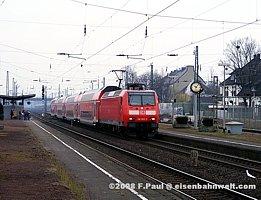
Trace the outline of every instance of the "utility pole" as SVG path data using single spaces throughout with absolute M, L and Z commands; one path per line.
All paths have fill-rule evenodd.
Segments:
M 225 75 L 226 67 L 224 66 L 226 66 L 223 62 L 222 64 L 224 68 L 223 74 L 224 72 L 223 76 L 224 75 L 223 90 L 223 132 L 225 132 L 226 126 L 225 127 L 226 119 L 225 113 L 226 107 L 225 103 L 226 105 L 225 97 L 226 99 L 225 94 L 226 91 L 225 86 L 226 88 L 225 79 Z
M 12 78 L 12 96 L 15 96 L 15 80 L 16 79 Z
M 223 132 L 225 132 L 226 127 L 225 123 L 226 125 L 226 117 L 225 113 L 226 109 L 226 100 L 225 102 L 226 98 L 226 93 L 225 95 L 226 90 L 225 88 L 226 86 L 225 82 L 226 78 L 225 77 L 226 73 L 225 73 L 228 68 L 226 67 L 229 67 L 229 64 L 227 64 L 222 61 L 221 60 L 218 64 L 218 66 L 223 66 L 224 70 L 223 75 L 224 75 L 223 90 Z
M 126 72 L 125 76 L 126 74 L 125 81 L 125 87 L 126 89 L 129 81 L 129 79 L 128 81 L 129 77 L 129 66 L 126 66 Z
M 224 75 L 223 90 L 223 132 L 225 132 L 225 127 L 226 129 L 225 125 L 226 121 L 225 117 L 226 118 L 225 114 L 226 106 L 226 102 L 225 100 L 226 96 L 225 98 L 226 94 L 226 90 L 225 86 L 226 88 L 225 79 L 226 81 L 225 76 L 225 74 L 226 68 L 224 64 Z
M 94 89 L 93 84 L 93 80 L 91 80 L 91 90 L 93 90 Z
M 19 85 L 17 83 L 15 86 L 15 96 L 19 95 L 18 94 L 18 89 Z
M 153 63 L 150 64 L 151 70 L 151 81 L 150 79 L 151 84 L 151 88 L 149 89 L 153 90 L 153 86 L 154 88 L 153 83 L 153 78 L 154 80 L 153 75 Z
M 44 112 L 46 115 L 47 111 L 47 86 L 44 86 Z
M 60 83 L 58 86 L 58 98 L 60 98 L 61 94 L 60 87 Z
M 103 89 L 105 86 L 105 77 L 103 77 Z
M 6 95 L 9 96 L 9 71 L 7 71 L 6 84 Z
M 198 94 L 194 94 L 193 96 L 194 102 L 193 106 L 194 122 L 194 128 L 196 129 L 198 126 L 198 108 L 197 110 L 198 104 Z M 196 46 L 196 49 L 194 51 L 195 59 L 194 74 L 194 82 L 198 82 L 198 46 Z

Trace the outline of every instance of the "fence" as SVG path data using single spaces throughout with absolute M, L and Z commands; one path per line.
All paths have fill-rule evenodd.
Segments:
M 236 106 L 228 105 L 230 106 L 226 106 L 225 114 L 226 122 L 231 121 L 236 121 L 241 122 L 244 124 L 244 128 L 253 129 L 260 129 L 261 131 L 261 106 L 249 107 L 240 106 Z M 161 118 L 163 121 L 167 121 L 170 122 L 174 114 L 175 115 L 193 115 L 193 104 L 189 102 L 190 103 L 161 103 L 160 108 Z M 217 118 L 220 123 L 223 119 L 223 106 L 218 106 L 214 105 L 211 103 L 201 103 L 200 107 L 201 113 L 200 111 L 201 117 L 201 118 L 204 117 Z

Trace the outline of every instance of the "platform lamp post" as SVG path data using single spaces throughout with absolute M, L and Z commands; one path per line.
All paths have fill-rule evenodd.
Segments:
M 253 119 L 255 120 L 256 111 L 255 106 L 256 108 L 255 103 L 255 95 L 256 91 L 255 87 L 252 87 L 251 91 L 253 94 L 253 102 L 252 100 L 251 104 L 253 111 Z
M 226 78 L 225 77 L 226 73 L 225 72 L 229 69 L 227 68 L 231 65 L 222 61 L 221 60 L 218 64 L 218 66 L 223 66 L 224 70 L 223 71 L 224 78 L 223 87 L 223 127 L 222 125 L 223 129 L 223 132 L 225 132 L 226 127 L 225 123 L 226 125 L 226 117 L 225 113 L 226 107 L 225 103 L 226 104 L 225 100 L 226 96 L 225 91 L 226 91 L 225 89 L 226 85 L 225 82 Z

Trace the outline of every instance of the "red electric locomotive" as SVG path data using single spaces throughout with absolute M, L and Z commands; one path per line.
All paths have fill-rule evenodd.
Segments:
M 103 125 L 105 124 L 108 125 L 117 131 L 124 134 L 128 132 L 134 132 L 140 137 L 147 137 L 151 134 L 154 135 L 157 133 L 159 120 L 159 113 L 158 100 L 157 96 L 155 92 L 151 90 L 117 90 L 115 91 L 107 92 L 101 97 L 100 104 L 100 110 L 99 123 Z
M 75 120 L 81 123 L 96 125 L 98 127 L 105 127 L 121 134 L 126 134 L 135 132 L 138 137 L 146 137 L 157 134 L 159 119 L 159 104 L 156 92 L 152 90 L 140 90 L 144 87 L 135 87 L 138 85 L 134 85 L 134 87 L 128 87 L 128 89 L 124 89 L 114 86 L 108 86 L 100 90 L 85 92 L 76 96 L 70 96 L 66 98 L 61 98 L 51 102 L 51 114 L 60 118 L 64 118 L 70 120 Z

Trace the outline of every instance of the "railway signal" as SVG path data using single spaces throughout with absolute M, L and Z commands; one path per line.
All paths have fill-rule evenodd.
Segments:
M 45 94 L 45 88 L 43 84 L 42 86 L 42 100 L 44 100 Z

